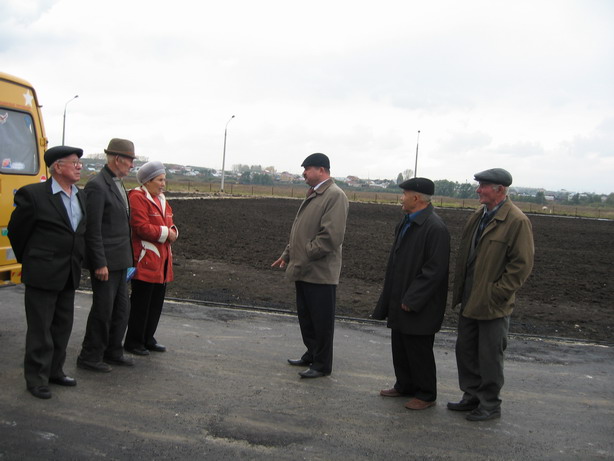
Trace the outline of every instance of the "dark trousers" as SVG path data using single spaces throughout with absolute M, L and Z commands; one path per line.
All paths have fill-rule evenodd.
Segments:
M 25 290 L 25 307 L 27 326 L 24 367 L 25 380 L 28 388 L 36 386 L 47 385 L 50 377 L 55 378 L 64 376 L 63 367 L 66 356 L 66 350 L 73 324 L 75 290 L 71 287 L 60 291 L 45 290 L 26 285 Z
M 157 342 L 154 337 L 162 311 L 166 289 L 166 284 L 161 284 L 145 282 L 140 280 L 132 279 L 132 289 L 130 299 L 130 313 L 128 325 L 128 329 L 126 335 L 125 346 L 131 348 L 141 348 L 145 346 L 154 346 Z
M 396 379 L 395 388 L 398 392 L 409 395 L 428 402 L 436 401 L 437 395 L 436 367 L 433 350 L 434 335 L 407 335 L 393 329 L 391 333 L 392 356 Z
M 303 341 L 307 349 L 301 359 L 312 363 L 310 368 L 328 374 L 332 372 L 334 327 L 336 300 L 336 285 L 319 284 L 297 281 L 296 286 L 297 310 L 299 323 Z
M 126 277 L 126 269 L 109 272 L 109 279 L 105 282 L 98 280 L 91 271 L 91 280 L 93 292 L 93 303 L 87 320 L 86 331 L 79 358 L 86 361 L 99 362 L 105 357 L 112 358 L 120 358 L 123 354 L 122 343 L 126 329 L 129 315 L 128 292 Z
M 491 320 L 477 320 L 467 318 L 461 315 L 459 319 L 456 347 L 456 355 L 459 378 L 459 385 L 464 394 L 463 398 L 471 400 L 479 400 L 481 407 L 489 410 L 498 408 L 501 404 L 500 391 L 504 383 L 504 352 L 507 346 L 507 336 L 509 328 L 509 316 Z

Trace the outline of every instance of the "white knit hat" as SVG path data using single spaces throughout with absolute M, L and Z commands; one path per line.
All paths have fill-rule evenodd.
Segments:
M 165 168 L 163 164 L 159 161 L 150 161 L 142 166 L 137 173 L 137 179 L 140 184 L 144 184 L 148 182 L 158 176 L 165 173 Z

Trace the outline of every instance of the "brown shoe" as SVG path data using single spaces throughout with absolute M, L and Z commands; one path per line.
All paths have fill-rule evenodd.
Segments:
M 380 390 L 380 396 L 387 397 L 400 397 L 404 395 L 400 393 L 394 388 L 389 388 L 391 389 L 386 389 Z
M 407 409 L 414 410 L 423 410 L 430 407 L 434 406 L 436 402 L 434 401 L 428 402 L 417 398 L 413 398 L 413 399 L 406 403 L 405 406 Z

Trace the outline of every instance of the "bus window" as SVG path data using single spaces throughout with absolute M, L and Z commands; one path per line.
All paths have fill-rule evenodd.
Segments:
M 37 145 L 33 119 L 31 115 L 27 113 L 5 109 L 0 109 L 0 173 L 9 174 L 34 175 L 39 173 L 39 165 Z

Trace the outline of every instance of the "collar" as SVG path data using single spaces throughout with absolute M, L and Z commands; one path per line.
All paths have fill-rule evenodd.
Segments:
M 68 196 L 57 180 L 53 177 L 51 177 L 51 189 L 53 194 L 61 193 L 61 192 L 67 195 Z M 78 188 L 73 184 L 72 186 L 71 184 L 71 194 L 74 194 L 78 192 Z

